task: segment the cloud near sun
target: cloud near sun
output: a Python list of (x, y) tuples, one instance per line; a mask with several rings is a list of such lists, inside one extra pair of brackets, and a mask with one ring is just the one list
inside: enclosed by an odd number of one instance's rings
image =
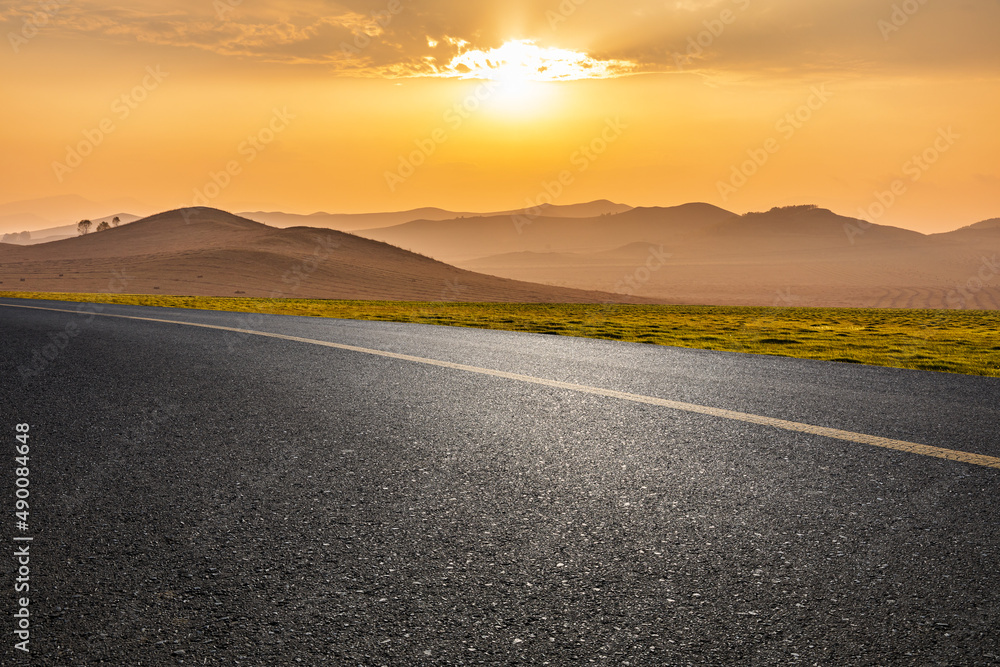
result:
[(247, 63), (261, 62), (320, 67), (339, 75), (371, 77), (413, 77), (500, 78), (511, 76), (541, 80), (610, 78), (642, 72), (751, 72), (757, 76), (839, 72), (896, 73), (918, 70), (1000, 70), (995, 26), (1000, 25), (1000, 3), (995, 0), (963, 0), (961, 12), (949, 3), (908, 0), (916, 9), (897, 30), (885, 31), (885, 21), (892, 21), (893, 4), (858, 0), (637, 0), (626, 3), (597, 0), (515, 0), (471, 2), (464, 0), (306, 0), (294, 3), (234, 0), (180, 0), (166, 4), (149, 0), (136, 0), (116, 8), (91, 0), (55, 0), (28, 4), (0, 0), (0, 23), (5, 34), (15, 34), (45, 6), (56, 7), (37, 28), (49, 34), (107, 44), (170, 46), (231, 57)]
[(465, 50), (455, 57), (444, 67), (436, 71), (437, 76), (479, 79), (552, 81), (603, 78), (611, 78), (632, 73), (638, 68), (634, 62), (620, 60), (597, 60), (583, 53), (565, 49), (540, 47), (531, 40), (515, 40), (489, 50), (473, 49)]

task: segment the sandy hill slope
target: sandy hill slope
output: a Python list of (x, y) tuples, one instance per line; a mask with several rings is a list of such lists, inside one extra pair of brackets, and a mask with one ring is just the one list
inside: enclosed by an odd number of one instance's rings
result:
[[(525, 210), (513, 210), (489, 213), (457, 212), (438, 208), (426, 207), (407, 211), (386, 213), (344, 214), (316, 213), (308, 215), (291, 214), (279, 212), (248, 212), (239, 214), (252, 220), (278, 227), (306, 226), (332, 229), (351, 232), (359, 230), (394, 226), (421, 220), (433, 221), (502, 216), (524, 214)], [(582, 204), (562, 205), (543, 204), (531, 212), (536, 215), (571, 218), (597, 216), (620, 213), (631, 210), (630, 206), (602, 200)]]
[(31, 246), (0, 245), (0, 290), (143, 293), (153, 294), (407, 300), (573, 302), (629, 301), (628, 297), (532, 284), (467, 271), (386, 244), (335, 231), (307, 228), (278, 229), (215, 209), (193, 208), (159, 214), (116, 228), (79, 237)]
[(976, 223), (950, 232), (934, 234), (930, 236), (943, 241), (952, 242), (966, 242), (974, 238), (985, 239), (995, 238), (1000, 232), (1000, 218), (994, 218)]

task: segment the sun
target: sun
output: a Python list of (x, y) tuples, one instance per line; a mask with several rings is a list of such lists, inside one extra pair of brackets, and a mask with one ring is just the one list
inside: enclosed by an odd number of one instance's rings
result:
[(468, 43), (460, 40), (449, 41), (461, 50), (447, 65), (439, 69), (434, 76), (491, 82), (489, 97), (483, 104), (507, 118), (532, 117), (545, 110), (551, 111), (554, 103), (555, 87), (559, 82), (613, 78), (632, 73), (636, 66), (628, 61), (594, 59), (586, 53), (567, 49), (538, 46), (534, 40), (522, 39), (505, 42), (502, 46), (486, 50), (470, 48)]
[(572, 80), (613, 78), (631, 73), (635, 67), (634, 63), (621, 60), (600, 60), (590, 57), (587, 53), (552, 47), (539, 47), (534, 40), (523, 39), (510, 41), (499, 47), (487, 50), (469, 49), (458, 54), (437, 74), (441, 76), (474, 79), (486, 79), (510, 83), (568, 81)]

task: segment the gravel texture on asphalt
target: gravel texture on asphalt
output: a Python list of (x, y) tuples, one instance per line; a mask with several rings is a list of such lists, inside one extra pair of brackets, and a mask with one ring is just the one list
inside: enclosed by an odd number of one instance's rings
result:
[[(985, 665), (1000, 664), (1000, 513), (1000, 471), (701, 415), (297, 342), (169, 324), (0, 306), (0, 392), (5, 470), (0, 472), (8, 551), (13, 551), (14, 424), (31, 424), (31, 657), (13, 649), (15, 558), (3, 558), (6, 618), (1, 663), (15, 665), (667, 665)], [(100, 311), (290, 334), (695, 403), (1000, 457), (1000, 381), (994, 379), (497, 331), (104, 305)], [(38, 361), (54, 337), (65, 343), (52, 360)], [(79, 304), (4, 301), (76, 310)]]

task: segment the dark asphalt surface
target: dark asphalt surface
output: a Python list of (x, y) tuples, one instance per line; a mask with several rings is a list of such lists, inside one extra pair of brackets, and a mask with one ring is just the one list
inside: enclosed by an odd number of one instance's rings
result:
[[(1000, 665), (1000, 471), (663, 408), (295, 342), (175, 325), (0, 307), (0, 430), (7, 469), (0, 474), (8, 553), (13, 551), (14, 424), (31, 424), (31, 655), (13, 650), (15, 559), (4, 558), (4, 665), (474, 665), (478, 664), (623, 665)], [(103, 305), (102, 311), (279, 332), (730, 409), (1000, 457), (1000, 380), (507, 332)], [(18, 372), (70, 324), (68, 344), (32, 378)]]

